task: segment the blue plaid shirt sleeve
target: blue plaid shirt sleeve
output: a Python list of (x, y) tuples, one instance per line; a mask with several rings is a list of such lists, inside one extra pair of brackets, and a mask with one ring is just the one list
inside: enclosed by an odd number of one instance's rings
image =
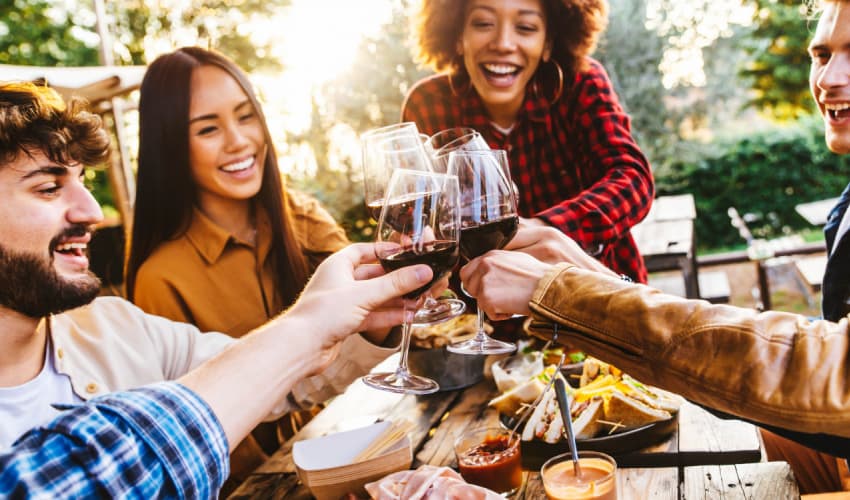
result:
[(73, 407), (43, 427), (33, 429), (18, 440), (9, 451), (0, 455), (0, 498), (188, 498), (215, 498), (229, 471), (227, 439), (219, 422), (207, 404), (190, 390), (174, 382), (164, 382), (135, 390), (103, 396)]

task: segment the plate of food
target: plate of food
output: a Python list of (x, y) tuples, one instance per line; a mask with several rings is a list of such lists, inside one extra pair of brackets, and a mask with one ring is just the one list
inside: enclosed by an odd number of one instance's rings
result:
[(567, 348), (560, 346), (549, 348), (536, 347), (534, 340), (529, 341), (519, 340), (517, 354), (502, 359), (493, 364), (492, 369), (493, 377), (498, 389), (503, 394), (515, 386), (526, 382), (534, 376), (542, 372), (545, 366), (558, 365), (561, 355), (565, 355), (565, 361), (561, 368), (562, 373), (574, 386), (583, 372), (583, 366), (586, 355), (580, 350)]
[[(613, 366), (592, 358), (586, 358), (578, 384), (567, 382), (571, 403), (570, 411), (578, 449), (605, 452), (615, 457), (650, 446), (662, 441), (675, 431), (678, 417), (678, 409), (683, 400), (680, 396), (641, 383)], [(517, 419), (524, 416), (528, 419), (520, 425), (523, 466), (528, 469), (537, 469), (550, 457), (569, 451), (557, 401), (553, 389), (546, 390), (551, 376), (565, 378), (553, 365), (549, 365), (536, 375), (504, 392), (489, 403), (500, 412), (500, 421), (507, 427), (514, 427)], [(528, 407), (536, 402), (538, 403), (526, 417)]]
[[(411, 345), (408, 355), (408, 364), (413, 373), (433, 379), (439, 384), (441, 392), (463, 388), (482, 381), (486, 357), (451, 353), (446, 349), (446, 345), (468, 339), (475, 335), (477, 328), (477, 314), (463, 314), (436, 325), (412, 328)], [(485, 330), (491, 333), (492, 327), (485, 323)]]

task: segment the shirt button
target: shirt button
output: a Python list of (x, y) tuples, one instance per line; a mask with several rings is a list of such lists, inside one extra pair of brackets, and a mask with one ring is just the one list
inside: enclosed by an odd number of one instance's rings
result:
[(57, 357), (61, 359), (64, 357), (64, 352), (62, 348), (58, 348), (57, 351)]
[(92, 382), (86, 386), (86, 392), (92, 394), (96, 393), (98, 390), (98, 386), (96, 383)]

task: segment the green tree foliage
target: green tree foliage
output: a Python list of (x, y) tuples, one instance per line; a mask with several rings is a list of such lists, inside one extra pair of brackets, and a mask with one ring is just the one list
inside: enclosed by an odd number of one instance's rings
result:
[(328, 103), (328, 112), (334, 119), (349, 124), (355, 131), (360, 132), (376, 127), (394, 123), (399, 120), (402, 101), (411, 85), (431, 72), (418, 67), (412, 57), (409, 20), (407, 15), (410, 1), (406, 0), (395, 5), (391, 21), (384, 25), (376, 37), (367, 38), (362, 41), (354, 62), (349, 70), (323, 88), (322, 93)]
[(631, 117), (633, 135), (654, 166), (670, 155), (678, 140), (676, 126), (681, 118), (670, 116), (670, 111), (664, 103), (668, 90), (663, 87), (659, 67), (664, 47), (664, 40), (635, 20), (645, 18), (645, 0), (610, 0), (609, 25), (601, 40), (594, 56), (604, 65), (624, 108)]
[(82, 41), (74, 34), (75, 24), (68, 14), (55, 6), (53, 1), (46, 0), (0, 0), (0, 64), (55, 66), (80, 66), (97, 64), (98, 57), (97, 48)]
[[(173, 47), (184, 45), (197, 45), (222, 51), (237, 61), (246, 70), (281, 70), (280, 60), (269, 56), (271, 47), (267, 45), (259, 45), (251, 39), (249, 30), (245, 29), (246, 24), (253, 19), (268, 18), (290, 4), (290, 0), (192, 0), (188, 3), (168, 1), (154, 3), (141, 0), (129, 0), (120, 2), (104, 2), (117, 64), (147, 64), (146, 46), (155, 42), (158, 46)], [(91, 2), (79, 2), (74, 12), (67, 11), (66, 3), (57, 0), (0, 0), (0, 63), (51, 66), (86, 66), (98, 64), (98, 39), (95, 14)]]
[(250, 31), (244, 28), (251, 20), (270, 17), (289, 4), (290, 0), (193, 0), (189, 5), (176, 8), (168, 2), (154, 4), (141, 0), (119, 2), (109, 2), (107, 8), (114, 23), (116, 38), (115, 51), (123, 64), (146, 64), (145, 41), (151, 38), (172, 47), (189, 44), (219, 50), (236, 60), (243, 69), (250, 71), (258, 69), (267, 70), (281, 70), (280, 60), (269, 56), (272, 48), (268, 45), (259, 45), (250, 38)]
[(385, 24), (376, 36), (366, 38), (361, 42), (353, 63), (349, 69), (320, 89), (313, 107), (312, 126), (307, 133), (289, 137), (290, 144), (307, 142), (312, 146), (317, 162), (316, 174), (312, 179), (299, 181), (298, 185), (314, 193), (340, 221), (353, 241), (373, 240), (374, 221), (371, 221), (363, 203), (362, 181), (359, 151), (345, 156), (332, 148), (327, 134), (334, 133), (334, 124), (345, 124), (357, 135), (369, 129), (398, 122), (400, 116), (401, 104), (410, 86), (430, 72), (417, 66), (412, 56), (409, 20), (407, 14), (411, 5), (408, 0), (402, 0), (395, 4), (391, 20)]
[[(705, 62), (702, 69), (706, 76), (706, 84), (700, 87), (677, 85), (667, 89), (663, 84), (663, 75), (660, 69), (665, 52), (671, 45), (668, 38), (681, 36), (681, 31), (670, 31), (663, 35), (634, 20), (646, 18), (647, 0), (610, 0), (610, 11), (608, 27), (601, 40), (595, 56), (604, 65), (625, 109), (631, 118), (633, 135), (653, 166), (656, 177), (663, 177), (672, 162), (698, 158), (702, 150), (693, 143), (701, 131), (730, 121), (744, 101), (745, 86), (740, 83), (735, 72), (742, 53), (736, 46), (748, 31), (742, 28), (730, 29), (731, 33), (717, 38), (710, 44), (704, 44), (701, 50)], [(696, 26), (686, 25), (678, 30), (696, 29)], [(693, 23), (700, 16), (694, 15)]]
[(754, 221), (749, 227), (756, 238), (773, 238), (811, 227), (794, 209), (797, 204), (835, 196), (841, 192), (850, 177), (850, 157), (832, 154), (824, 144), (822, 121), (810, 118), (806, 118), (783, 127), (718, 141), (711, 146), (711, 151), (700, 160), (676, 163), (672, 166), (668, 176), (658, 180), (659, 194), (693, 193), (696, 201), (698, 217), (696, 222), (697, 240), (701, 248), (713, 248), (742, 243), (740, 237), (727, 216), (727, 208), (734, 205), (740, 214), (752, 214)]
[(750, 105), (779, 120), (792, 119), (813, 113), (813, 108), (808, 89), (808, 71), (810, 63), (806, 48), (815, 23), (806, 23), (807, 12), (800, 0), (758, 0), (757, 27), (750, 38), (746, 40), (744, 47), (751, 57), (751, 62), (742, 69), (742, 75), (752, 80), (752, 87), (757, 94)]

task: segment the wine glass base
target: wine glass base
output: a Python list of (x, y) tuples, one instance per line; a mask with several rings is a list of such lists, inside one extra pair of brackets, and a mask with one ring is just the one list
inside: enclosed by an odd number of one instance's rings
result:
[(440, 299), (436, 301), (437, 305), (432, 309), (421, 308), (415, 313), (412, 324), (413, 326), (418, 327), (427, 326), (443, 322), (460, 315), (465, 311), (466, 306), (464, 302), (458, 299)]
[(450, 344), (446, 347), (449, 352), (467, 355), (485, 355), (513, 353), (517, 348), (516, 344), (500, 341), (486, 336), (484, 339), (474, 338), (458, 343)]
[(403, 375), (396, 372), (386, 372), (382, 373), (375, 373), (364, 376), (362, 379), (365, 384), (373, 388), (396, 393), (411, 394), (430, 394), (439, 391), (439, 385), (433, 380), (423, 377), (407, 373)]

